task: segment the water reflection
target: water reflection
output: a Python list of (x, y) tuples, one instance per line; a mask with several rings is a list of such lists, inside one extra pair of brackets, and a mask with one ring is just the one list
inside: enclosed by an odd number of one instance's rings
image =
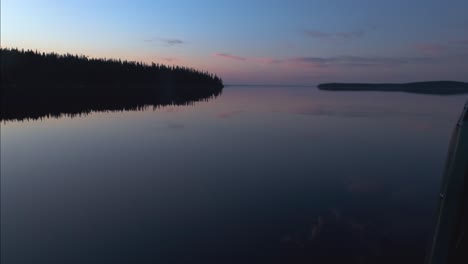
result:
[(176, 96), (163, 98), (145, 94), (141, 95), (121, 97), (113, 96), (106, 97), (105, 99), (99, 98), (96, 100), (82, 96), (73, 98), (61, 99), (51, 99), (46, 96), (34, 98), (26, 97), (27, 98), (7, 97), (2, 98), (2, 109), (0, 117), (0, 121), (41, 120), (51, 118), (72, 117), (83, 117), (95, 112), (141, 111), (145, 111), (152, 109), (153, 111), (163, 107), (188, 106), (192, 106), (199, 102), (206, 102), (219, 96), (222, 92), (222, 88), (213, 91), (209, 90), (185, 98)]
[[(4, 122), (1, 127), (2, 227), (2, 263), (320, 263), (422, 263), (431, 229), (439, 184), (450, 134), (466, 98), (462, 96), (438, 97), (405, 94), (349, 93), (327, 93), (308, 88), (278, 88), (228, 87), (217, 99), (184, 106), (167, 106), (134, 112), (95, 112), (83, 117)], [(304, 114), (304, 108), (329, 110), (336, 114)]]

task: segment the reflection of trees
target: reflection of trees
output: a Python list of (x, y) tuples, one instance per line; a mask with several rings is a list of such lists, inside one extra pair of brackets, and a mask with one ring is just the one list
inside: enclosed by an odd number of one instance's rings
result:
[(43, 53), (13, 49), (1, 49), (1, 116), (3, 120), (13, 119), (36, 118), (50, 115), (55, 116), (63, 114), (73, 115), (93, 111), (118, 110), (128, 110), (140, 108), (146, 105), (158, 106), (163, 105), (183, 105), (210, 98), (220, 94), (223, 87), (222, 80), (215, 75), (189, 68), (176, 66), (167, 66), (153, 63), (149, 65), (142, 63), (108, 59), (91, 59), (82, 55), (59, 55), (55, 53)]

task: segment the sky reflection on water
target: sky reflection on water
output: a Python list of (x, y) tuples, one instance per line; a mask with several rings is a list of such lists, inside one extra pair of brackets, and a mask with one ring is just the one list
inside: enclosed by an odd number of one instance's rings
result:
[(163, 263), (302, 263), (309, 260), (324, 263), (422, 263), (432, 225), (438, 190), (451, 132), (466, 100), (465, 96), (430, 96), (395, 93), (350, 92), (332, 93), (305, 87), (227, 87), (217, 99), (188, 106), (173, 106), (129, 112), (99, 112), (80, 117), (1, 123), (2, 263)]

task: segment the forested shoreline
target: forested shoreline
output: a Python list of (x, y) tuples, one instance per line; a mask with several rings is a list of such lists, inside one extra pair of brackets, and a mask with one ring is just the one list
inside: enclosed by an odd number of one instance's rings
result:
[(90, 58), (83, 55), (44, 53), (29, 50), (7, 49), (2, 48), (0, 52), (1, 74), (1, 120), (36, 118), (50, 115), (55, 116), (62, 114), (77, 114), (83, 112), (129, 109), (134, 109), (146, 106), (154, 106), (187, 104), (217, 96), (221, 93), (224, 86), (222, 80), (216, 75), (185, 67), (163, 65), (153, 63), (149, 65), (141, 62)]

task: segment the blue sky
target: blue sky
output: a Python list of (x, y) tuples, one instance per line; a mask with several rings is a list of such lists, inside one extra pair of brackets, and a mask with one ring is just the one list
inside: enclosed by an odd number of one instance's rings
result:
[(85, 54), (95, 57), (107, 57), (190, 66), (217, 73), (228, 83), (311, 84), (328, 81), (350, 81), (389, 82), (450, 79), (468, 81), (468, 0), (436, 1), (401, 0), (305, 1), (199, 1), (79, 0), (1, 0), (1, 43), (3, 47), (16, 47), (28, 49)]

